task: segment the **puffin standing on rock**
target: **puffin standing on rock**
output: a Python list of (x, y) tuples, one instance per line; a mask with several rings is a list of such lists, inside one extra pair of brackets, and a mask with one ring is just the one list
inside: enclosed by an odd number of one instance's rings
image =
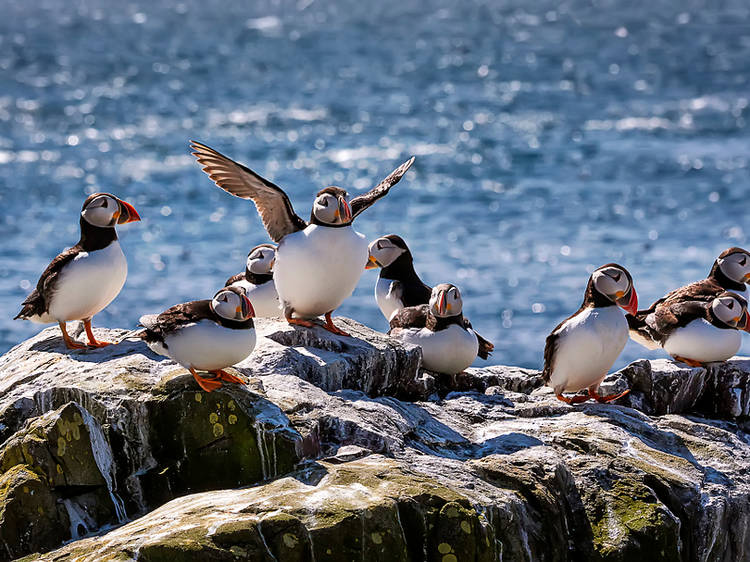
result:
[(741, 344), (741, 335), (738, 330), (750, 332), (750, 316), (747, 311), (747, 300), (735, 293), (728, 291), (721, 293), (710, 302), (692, 301), (666, 302), (647, 314), (628, 315), (627, 319), (632, 339), (651, 349), (663, 348), (674, 359), (694, 367), (703, 366), (707, 363), (727, 360), (737, 353)]
[(445, 282), (432, 288), (429, 304), (402, 308), (391, 317), (389, 335), (404, 342), (417, 345), (422, 348), (423, 366), (430, 371), (453, 375), (458, 374), (471, 365), (475, 358), (480, 355), (480, 344), (478, 337), (462, 314), (462, 300), (458, 287)]
[(30, 293), (22, 304), (23, 308), (14, 319), (24, 319), (39, 323), (58, 323), (66, 346), (70, 349), (80, 349), (88, 346), (71, 338), (66, 329), (66, 321), (83, 320), (90, 347), (103, 347), (111, 343), (97, 340), (92, 331), (91, 321), (93, 316), (102, 310), (118, 295), (124, 284), (127, 276), (127, 262), (118, 241), (115, 225), (141, 220), (133, 206), (109, 193), (94, 193), (85, 199), (80, 215), (80, 239), (78, 243), (55, 257), (42, 274), (34, 291)]
[(230, 277), (226, 282), (225, 287), (233, 286), (243, 288), (253, 304), (256, 317), (274, 318), (280, 316), (281, 312), (279, 298), (273, 280), (273, 269), (276, 253), (276, 246), (269, 244), (261, 244), (252, 249), (247, 256), (245, 272)]
[[(592, 398), (600, 402), (611, 402), (627, 394), (629, 390), (616, 395), (600, 396), (597, 391), (600, 384), (626, 344), (628, 337), (628, 324), (618, 306), (632, 314), (637, 310), (637, 296), (630, 273), (622, 266), (612, 263), (597, 268), (589, 279), (582, 304), (578, 311), (559, 324), (546, 339), (544, 358), (543, 381), (553, 388), (557, 398), (569, 404), (580, 403)], [(574, 396), (570, 398), (563, 396), (563, 392), (577, 392), (584, 389), (588, 389), (588, 396)]]
[(274, 281), (287, 323), (310, 327), (317, 326), (311, 320), (325, 314), (324, 328), (338, 335), (349, 336), (333, 324), (331, 314), (354, 290), (368, 260), (367, 243), (363, 235), (353, 229), (352, 222), (358, 215), (387, 193), (401, 178), (413, 163), (413, 157), (401, 165), (370, 191), (346, 201), (347, 192), (338, 187), (327, 187), (318, 192), (312, 208), (310, 223), (306, 222), (296, 214), (286, 193), (279, 187), (245, 167), (203, 144), (193, 141), (191, 145), (198, 162), (216, 185), (233, 195), (254, 202), (270, 238), (278, 244), (274, 269)]
[[(404, 240), (399, 235), (390, 234), (374, 240), (369, 246), (369, 259), (365, 269), (381, 268), (375, 288), (375, 295), (376, 301), (383, 315), (389, 322), (397, 312), (403, 308), (429, 304), (433, 290), (420, 279), (414, 268), (412, 255)], [(474, 331), (479, 343), (478, 357), (486, 360), (494, 349), (494, 345)], [(463, 321), (466, 327), (472, 329), (469, 320), (464, 317)]]
[[(209, 392), (221, 387), (222, 381), (245, 384), (243, 380), (222, 370), (243, 360), (252, 353), (256, 340), (253, 318), (254, 314), (253, 306), (242, 288), (230, 286), (222, 289), (210, 300), (193, 301), (176, 305), (157, 315), (144, 315), (138, 321), (145, 329), (126, 335), (125, 338), (141, 338), (155, 353), (169, 357), (190, 371), (201, 388)], [(209, 378), (198, 375), (198, 370), (211, 372), (213, 377)]]

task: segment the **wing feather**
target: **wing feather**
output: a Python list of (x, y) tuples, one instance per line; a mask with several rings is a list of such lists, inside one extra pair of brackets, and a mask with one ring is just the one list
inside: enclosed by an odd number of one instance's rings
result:
[(399, 182), (399, 181), (412, 165), (416, 157), (412, 156), (411, 158), (402, 164), (377, 185), (368, 192), (351, 199), (350, 204), (353, 219), (370, 206), (378, 199), (386, 195), (392, 186)]
[(231, 194), (243, 199), (249, 199), (253, 201), (261, 217), (263, 224), (273, 241), (278, 242), (286, 235), (306, 228), (308, 224), (294, 212), (290, 199), (281, 188), (257, 174), (245, 166), (234, 161), (215, 150), (197, 141), (191, 141), (192, 152), (205, 173), (215, 182), (217, 186)]

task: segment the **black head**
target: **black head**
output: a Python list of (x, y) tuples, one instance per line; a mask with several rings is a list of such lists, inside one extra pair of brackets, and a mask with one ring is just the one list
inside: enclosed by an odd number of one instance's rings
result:
[(347, 192), (339, 187), (333, 186), (329, 186), (319, 191), (316, 196), (311, 214), (311, 223), (326, 226), (346, 226), (352, 223), (352, 212), (346, 200)]
[(629, 313), (634, 315), (637, 311), (637, 296), (630, 273), (621, 265), (614, 263), (610, 263), (597, 268), (590, 277), (583, 303), (595, 306), (608, 306), (615, 304), (621, 307)]

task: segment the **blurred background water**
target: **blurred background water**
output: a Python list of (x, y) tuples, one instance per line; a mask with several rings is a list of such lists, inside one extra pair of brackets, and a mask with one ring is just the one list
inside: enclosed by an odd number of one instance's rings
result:
[[(366, 2), (184, 0), (179, 2), (37, 0), (3, 3), (0, 38), (0, 352), (38, 331), (40, 326), (11, 319), (51, 258), (77, 241), (79, 206), (90, 191), (111, 191), (134, 204), (144, 220), (118, 229), (131, 271), (121, 295), (93, 321), (97, 326), (134, 327), (140, 314), (159, 311), (177, 302), (210, 296), (230, 275), (243, 270), (246, 251), (267, 239), (253, 206), (216, 189), (189, 156), (188, 139), (200, 139), (285, 187), (300, 215), (307, 218), (315, 190), (334, 183), (356, 194), (368, 188), (413, 153), (418, 160), (402, 182), (355, 222), (368, 239), (391, 232), (401, 234), (412, 247), (418, 271), (428, 283), (451, 281), (462, 287), (466, 311), (477, 329), (497, 345), (491, 362), (540, 367), (545, 335), (579, 305), (589, 272), (602, 263), (617, 260), (631, 270), (643, 306), (684, 282), (704, 277), (717, 254), (727, 246), (747, 244), (745, 205), (749, 187), (750, 7), (745, 0), (630, 3), (586, 0), (461, 2), (410, 0)], [(337, 311), (383, 331), (387, 326), (372, 297), (376, 273), (366, 271), (354, 296)], [(630, 342), (617, 366), (639, 357), (657, 356)]]

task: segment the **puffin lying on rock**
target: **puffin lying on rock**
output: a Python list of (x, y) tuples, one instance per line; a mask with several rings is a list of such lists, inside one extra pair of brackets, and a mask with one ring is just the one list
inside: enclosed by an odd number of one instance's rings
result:
[(326, 323), (324, 327), (335, 334), (349, 335), (332, 324), (331, 314), (354, 291), (367, 261), (367, 243), (363, 235), (353, 229), (352, 222), (358, 215), (387, 193), (401, 178), (413, 163), (413, 157), (406, 161), (370, 191), (346, 201), (347, 192), (338, 187), (327, 187), (318, 192), (314, 201), (309, 224), (296, 214), (286, 193), (279, 187), (249, 169), (201, 143), (192, 142), (193, 153), (205, 172), (218, 186), (231, 194), (254, 202), (270, 238), (279, 244), (276, 254), (274, 281), (281, 303), (284, 316), (289, 323), (309, 327), (315, 326), (312, 319), (325, 315)]
[(668, 301), (656, 307), (655, 311), (644, 314), (628, 315), (627, 319), (632, 339), (651, 349), (662, 348), (676, 360), (692, 366), (702, 366), (709, 362), (724, 361), (737, 354), (741, 344), (741, 335), (738, 330), (750, 332), (750, 316), (747, 311), (747, 300), (735, 293), (727, 291), (718, 295), (711, 302), (695, 301)]
[[(203, 390), (210, 392), (222, 386), (222, 381), (245, 384), (243, 380), (222, 370), (243, 360), (251, 354), (255, 346), (256, 338), (253, 319), (254, 313), (253, 305), (242, 288), (231, 286), (222, 289), (210, 300), (193, 301), (176, 305), (157, 315), (144, 315), (138, 321), (144, 328), (124, 337), (143, 339), (154, 352), (171, 358), (189, 371)], [(204, 377), (198, 374), (197, 370), (210, 372), (214, 377)]]
[[(600, 267), (593, 272), (588, 282), (583, 302), (579, 310), (558, 325), (546, 339), (544, 357), (543, 380), (548, 386), (552, 387), (558, 399), (571, 404), (583, 402), (592, 398), (600, 402), (614, 401), (628, 393), (629, 389), (617, 395), (602, 396), (597, 393), (599, 385), (622, 351), (628, 339), (628, 324), (619, 306), (631, 314), (637, 312), (637, 296), (630, 273), (623, 267), (613, 262)], [(570, 398), (563, 396), (563, 392), (576, 392), (588, 388), (588, 396), (581, 395)]]
[(665, 317), (670, 315), (670, 309), (679, 303), (692, 302), (698, 301), (709, 304), (718, 296), (729, 290), (747, 301), (749, 297), (746, 283), (750, 280), (750, 254), (742, 248), (732, 247), (723, 251), (715, 261), (706, 279), (694, 282), (670, 292), (656, 301), (647, 309), (637, 311), (629, 320), (629, 324), (635, 328), (630, 330), (630, 335), (633, 340), (647, 348), (653, 349), (654, 340), (641, 329), (646, 318), (655, 315), (659, 315)]
[(463, 371), (471, 365), (480, 352), (478, 337), (462, 314), (462, 300), (458, 287), (445, 282), (436, 286), (432, 289), (429, 303), (400, 309), (391, 317), (389, 335), (404, 342), (420, 346), (422, 350), (424, 368), (439, 373), (454, 375)]
[(253, 304), (256, 317), (265, 317), (272, 318), (279, 317), (281, 313), (279, 298), (273, 280), (273, 269), (276, 252), (276, 246), (269, 244), (261, 244), (252, 249), (247, 256), (245, 272), (230, 277), (226, 282), (225, 286), (242, 287), (245, 291), (247, 296)]
[(141, 220), (133, 206), (109, 193), (94, 193), (85, 199), (80, 215), (80, 239), (77, 244), (55, 257), (42, 274), (35, 288), (22, 303), (22, 309), (14, 319), (23, 319), (38, 323), (58, 323), (66, 346), (70, 349), (80, 349), (88, 346), (72, 339), (66, 331), (66, 321), (83, 320), (90, 347), (102, 347), (111, 343), (96, 340), (91, 327), (92, 317), (103, 309), (118, 295), (124, 284), (127, 276), (127, 262), (117, 239), (116, 225)]
[[(397, 312), (403, 308), (429, 304), (433, 290), (420, 279), (414, 268), (412, 254), (403, 239), (399, 235), (391, 234), (376, 239), (369, 246), (369, 260), (365, 269), (381, 268), (375, 288), (375, 299), (386, 320), (390, 321)], [(478, 357), (486, 360), (494, 349), (494, 345), (474, 331), (479, 343)], [(464, 318), (465, 326), (471, 329), (471, 325), (468, 319)]]

